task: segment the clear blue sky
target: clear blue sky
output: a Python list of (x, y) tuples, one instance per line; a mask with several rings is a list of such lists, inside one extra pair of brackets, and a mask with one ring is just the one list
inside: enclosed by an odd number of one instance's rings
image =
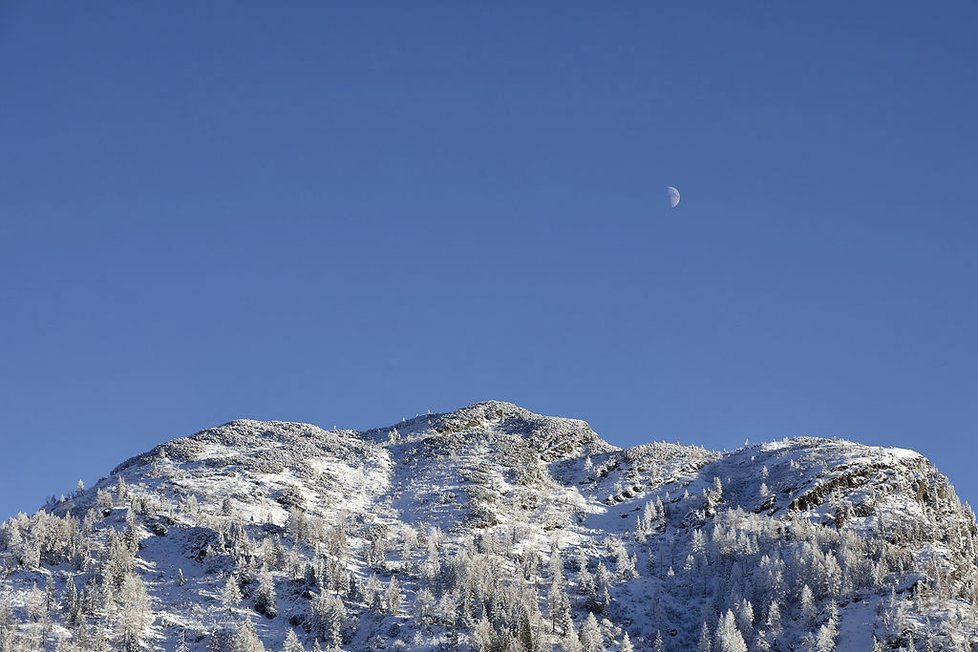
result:
[[(328, 427), (369, 427), (490, 398), (511, 400), (539, 412), (584, 418), (616, 445), (663, 438), (724, 448), (789, 434), (834, 435), (920, 450), (952, 477), (964, 499), (978, 500), (973, 443), (978, 432), (978, 211), (978, 2), (691, 3), (687, 2), (537, 3), (0, 2), (0, 517), (36, 509), (45, 497), (104, 476), (115, 463), (167, 439), (240, 417), (310, 421)], [(669, 211), (664, 186), (679, 186), (683, 203)]]

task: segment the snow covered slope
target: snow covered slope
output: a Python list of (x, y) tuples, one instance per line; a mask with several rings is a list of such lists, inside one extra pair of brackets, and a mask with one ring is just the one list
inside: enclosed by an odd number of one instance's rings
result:
[(141, 649), (246, 650), (713, 650), (970, 650), (977, 639), (975, 516), (959, 502), (946, 478), (917, 453), (816, 438), (787, 439), (725, 453), (655, 442), (623, 450), (604, 442), (584, 421), (541, 416), (508, 403), (488, 402), (367, 431), (330, 431), (299, 423), (236, 421), (169, 442), (123, 463), (95, 486), (4, 524), (0, 535), (0, 651)]

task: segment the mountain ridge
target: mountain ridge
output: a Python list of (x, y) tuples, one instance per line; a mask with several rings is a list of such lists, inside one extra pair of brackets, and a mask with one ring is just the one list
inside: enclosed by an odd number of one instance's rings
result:
[[(872, 447), (840, 439), (788, 438), (724, 452), (660, 441), (621, 449), (605, 441), (583, 420), (538, 415), (510, 402), (489, 401), (368, 430), (330, 429), (297, 422), (238, 419), (160, 444), (119, 464), (107, 478), (30, 516), (19, 514), (0, 528), (0, 592), (10, 606), (0, 609), (0, 650), (31, 649), (24, 639), (68, 649), (242, 649), (274, 649), (331, 646), (335, 649), (584, 650), (713, 650), (909, 649), (915, 638), (932, 649), (969, 649), (975, 638), (977, 579), (974, 514), (958, 500), (946, 478), (921, 454), (904, 449)], [(47, 585), (44, 610), (37, 607), (37, 585)]]

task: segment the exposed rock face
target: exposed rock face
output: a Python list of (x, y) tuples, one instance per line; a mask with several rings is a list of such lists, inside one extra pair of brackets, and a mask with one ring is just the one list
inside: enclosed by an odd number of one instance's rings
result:
[(270, 650), (297, 645), (357, 649), (619, 649), (627, 633), (635, 649), (696, 650), (704, 634), (713, 648), (873, 650), (874, 636), (882, 649), (970, 649), (976, 630), (975, 516), (959, 502), (946, 478), (917, 453), (814, 438), (788, 439), (725, 453), (661, 442), (621, 450), (601, 439), (584, 421), (538, 415), (512, 404), (492, 401), (362, 432), (283, 422), (235, 421), (172, 441), (124, 462), (95, 486), (30, 517), (22, 515), (4, 523), (0, 545), (0, 650), (37, 649), (38, 639), (63, 649), (138, 648), (237, 649), (254, 634)]

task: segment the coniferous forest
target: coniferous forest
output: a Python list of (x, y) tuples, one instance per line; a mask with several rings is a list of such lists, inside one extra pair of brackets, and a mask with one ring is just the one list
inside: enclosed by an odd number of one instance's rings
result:
[(611, 652), (633, 650), (723, 652), (811, 650), (969, 650), (977, 639), (975, 519), (942, 474), (917, 453), (825, 439), (789, 439), (722, 452), (670, 443), (652, 443), (622, 450), (603, 441), (584, 421), (536, 415), (509, 403), (489, 402), (368, 431), (327, 430), (299, 423), (237, 421), (171, 441), (123, 463), (95, 485), (50, 500), (41, 510), (9, 519), (0, 529), (0, 651), (139, 650), (430, 650)]

